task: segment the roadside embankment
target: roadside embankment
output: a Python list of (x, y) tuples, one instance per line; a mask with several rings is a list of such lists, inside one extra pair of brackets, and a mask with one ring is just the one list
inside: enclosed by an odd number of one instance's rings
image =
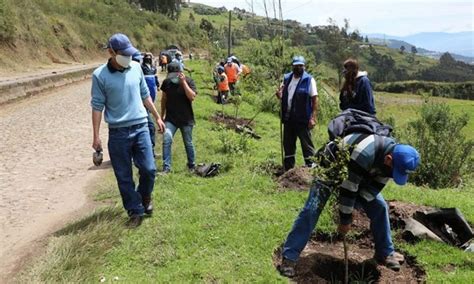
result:
[(0, 80), (0, 104), (4, 104), (19, 99), (35, 95), (53, 88), (67, 85), (76, 82), (90, 78), (93, 71), (100, 63), (93, 63), (91, 64), (77, 66), (73, 66), (69, 68), (65, 68), (58, 71), (50, 70), (44, 72), (34, 73), (34, 75), (21, 76), (2, 78)]

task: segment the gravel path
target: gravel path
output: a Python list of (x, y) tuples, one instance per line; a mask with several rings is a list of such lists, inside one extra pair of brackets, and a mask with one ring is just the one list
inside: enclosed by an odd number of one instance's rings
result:
[[(87, 204), (86, 187), (100, 172), (91, 167), (91, 139), (92, 131), (90, 106), (90, 79), (76, 84), (56, 89), (51, 92), (14, 103), (0, 106), (0, 128), (2, 132), (0, 140), (0, 276), (8, 275), (16, 271), (20, 261), (31, 253), (31, 248), (37, 245), (37, 241), (64, 225)], [(102, 129), (102, 134), (107, 132)]]

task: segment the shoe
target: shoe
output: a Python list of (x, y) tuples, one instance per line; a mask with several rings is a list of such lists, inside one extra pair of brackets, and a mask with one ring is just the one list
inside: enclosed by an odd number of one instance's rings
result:
[(142, 222), (143, 218), (143, 216), (136, 214), (132, 214), (134, 215), (131, 215), (127, 223), (127, 227), (132, 228), (136, 228), (140, 226)]
[(170, 174), (171, 170), (167, 169), (165, 170), (164, 170), (158, 173), (158, 175), (161, 175), (162, 176)]
[(281, 275), (287, 277), (291, 278), (295, 276), (296, 274), (296, 262), (285, 258), (283, 258), (281, 264), (277, 266), (277, 268)]
[(403, 264), (405, 262), (405, 258), (403, 254), (397, 252), (393, 252), (392, 254), (395, 259), (401, 264)]
[(144, 211), (146, 215), (152, 215), (153, 211), (153, 208), (151, 196), (145, 196), (147, 197), (142, 197), (142, 205), (144, 206), (145, 210), (146, 211)]
[(399, 271), (401, 267), (400, 265), (399, 258), (398, 259), (396, 255), (395, 257), (395, 253), (393, 253), (383, 259), (376, 259), (379, 264), (386, 266), (386, 267), (395, 271)]

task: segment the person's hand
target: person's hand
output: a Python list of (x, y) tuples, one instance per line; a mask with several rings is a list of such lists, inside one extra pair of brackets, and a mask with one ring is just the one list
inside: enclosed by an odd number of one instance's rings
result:
[(280, 99), (282, 98), (282, 96), (284, 85), (282, 84), (277, 90), (275, 94), (276, 97)]
[(186, 78), (183, 72), (180, 72), (178, 75), (179, 80), (180, 84), (184, 84), (186, 82), (185, 78)]
[(97, 151), (101, 151), (102, 150), (101, 139), (99, 138), (94, 138), (93, 141), (92, 148)]
[(156, 123), (158, 130), (159, 133), (163, 133), (166, 127), (162, 119), (160, 118), (156, 120)]
[(337, 228), (339, 235), (340, 233), (343, 237), (344, 236), (349, 232), (351, 228), (351, 224), (343, 225), (344, 224), (339, 224), (338, 229)]
[(316, 124), (316, 121), (312, 116), (309, 121), (308, 126), (309, 129), (313, 129)]

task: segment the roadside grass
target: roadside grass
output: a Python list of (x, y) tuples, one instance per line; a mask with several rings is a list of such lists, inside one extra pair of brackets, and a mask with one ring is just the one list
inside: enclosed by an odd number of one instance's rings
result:
[[(97, 282), (103, 276), (107, 282), (112, 282), (116, 276), (119, 281), (135, 283), (196, 282), (257, 282), (264, 283), (287, 282), (286, 278), (280, 277), (272, 265), (272, 253), (283, 241), (306, 198), (308, 192), (280, 191), (270, 175), (257, 170), (257, 166), (271, 159), (279, 160), (279, 120), (274, 114), (260, 113), (256, 119), (255, 131), (262, 136), (261, 140), (249, 140), (250, 149), (241, 153), (223, 153), (223, 145), (219, 138), (223, 130), (207, 119), (222, 107), (212, 101), (211, 75), (204, 72), (207, 68), (204, 61), (188, 61), (186, 65), (194, 70), (193, 77), (197, 83), (199, 95), (194, 104), (195, 116), (197, 121), (194, 133), (194, 140), (198, 162), (222, 162), (223, 172), (217, 177), (206, 179), (191, 175), (186, 168), (186, 157), (180, 133), (176, 135), (173, 145), (173, 173), (157, 177), (154, 194), (155, 216), (145, 219), (141, 228), (130, 230), (125, 228), (126, 215), (122, 208), (114, 177), (111, 172), (99, 186), (94, 198), (100, 202), (110, 200), (114, 203), (67, 227), (51, 237), (45, 254), (39, 257), (32, 264), (18, 279), (22, 282), (73, 282), (84, 283)], [(429, 282), (465, 283), (474, 277), (472, 256), (450, 246), (429, 242), (422, 242), (415, 245), (399, 244), (403, 249), (414, 255), (427, 271)], [(398, 187), (390, 183), (384, 193), (386, 199), (394, 199), (435, 206), (458, 207), (470, 222), (474, 224), (473, 188), (433, 190), (414, 186)], [(320, 219), (318, 229), (328, 232), (336, 229), (327, 209)], [(239, 116), (249, 118), (256, 114), (256, 108), (243, 101)], [(325, 126), (319, 126), (314, 137), (317, 146), (326, 138)], [(226, 104), (225, 109), (226, 114), (233, 114), (233, 107)], [(299, 150), (297, 164), (303, 164)], [(161, 152), (161, 145), (157, 145), (157, 151)], [(228, 131), (229, 136), (238, 135)], [(242, 143), (235, 139), (232, 143)], [(158, 169), (162, 161), (157, 161)], [(400, 109), (397, 118), (402, 115)]]

